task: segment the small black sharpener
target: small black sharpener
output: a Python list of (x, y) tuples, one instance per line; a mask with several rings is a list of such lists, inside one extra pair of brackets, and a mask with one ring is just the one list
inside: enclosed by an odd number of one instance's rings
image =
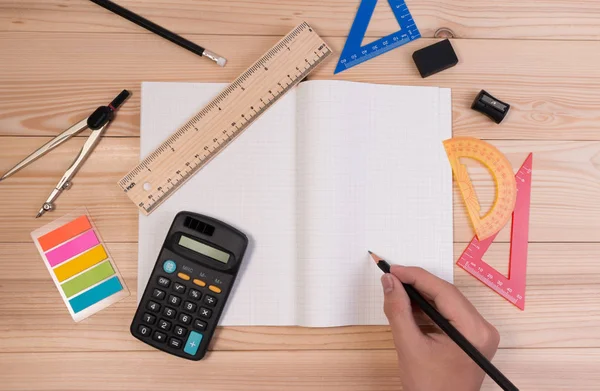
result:
[(477, 96), (472, 104), (471, 108), (487, 116), (498, 124), (500, 124), (503, 120), (507, 114), (510, 108), (510, 105), (497, 99), (488, 93), (483, 89)]
[(421, 49), (414, 52), (412, 57), (419, 72), (422, 78), (430, 76), (452, 67), (458, 63), (458, 58), (449, 40), (447, 39)]
[(181, 212), (176, 215), (161, 249), (149, 280), (131, 325), (130, 330), (131, 334), (143, 342), (165, 352), (184, 358), (197, 361), (204, 357), (238, 273), (248, 242), (246, 235), (234, 228), (213, 218), (189, 212)]

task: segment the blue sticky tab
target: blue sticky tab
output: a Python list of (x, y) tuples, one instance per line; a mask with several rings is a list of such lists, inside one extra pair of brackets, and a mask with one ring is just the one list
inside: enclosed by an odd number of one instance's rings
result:
[(75, 314), (102, 300), (122, 290), (123, 288), (117, 276), (111, 278), (88, 290), (68, 301), (69, 302)]
[(190, 355), (195, 355), (197, 352), (200, 344), (203, 338), (203, 335), (194, 331), (191, 331), (184, 348), (184, 352)]

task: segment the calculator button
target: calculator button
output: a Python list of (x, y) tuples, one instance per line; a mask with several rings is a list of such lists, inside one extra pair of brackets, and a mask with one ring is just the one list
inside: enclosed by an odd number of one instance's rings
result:
[(213, 285), (210, 285), (209, 287), (209, 291), (210, 290), (213, 292), (218, 294), (222, 292), (221, 288), (218, 287)]
[(176, 310), (173, 309), (168, 307), (165, 307), (164, 311), (163, 309), (163, 315), (167, 317), (172, 319), (175, 318), (176, 314)]
[(171, 338), (169, 341), (169, 346), (176, 349), (180, 349), (182, 345), (182, 341), (176, 338)]
[(181, 298), (177, 296), (174, 295), (170, 295), (168, 299), (168, 303), (169, 303), (174, 306), (179, 306), (179, 305), (181, 302)]
[(197, 306), (197, 305), (191, 302), (187, 301), (185, 301), (183, 307), (186, 311), (193, 312), (196, 310)]
[(158, 312), (159, 311), (161, 307), (160, 304), (157, 303), (153, 301), (149, 301), (147, 305), (147, 309), (148, 309), (154, 312)]
[(195, 355), (197, 352), (200, 344), (203, 338), (203, 335), (197, 332), (193, 331), (191, 331), (184, 348), (184, 352), (190, 355)]
[(202, 307), (201, 306), (199, 313), (200, 316), (207, 319), (211, 317), (212, 313), (212, 310)]
[(217, 299), (215, 297), (208, 295), (206, 295), (204, 299), (204, 303), (209, 306), (211, 307), (215, 307), (217, 303)]
[(189, 292), (188, 296), (193, 299), (195, 300), (199, 300), (201, 297), (201, 293), (198, 291), (194, 289), (191, 289)]
[(156, 318), (155, 316), (148, 313), (144, 313), (143, 317), (143, 321), (148, 324), (154, 324), (156, 320)]
[(197, 319), (196, 319), (193, 326), (198, 330), (203, 331), (205, 331), (207, 326), (207, 323), (201, 320)]
[(187, 332), (187, 329), (183, 327), (179, 326), (175, 326), (174, 329), (174, 334), (181, 337), (185, 336)]
[(158, 331), (155, 331), (154, 336), (153, 334), (153, 339), (158, 342), (164, 343), (166, 340), (167, 335), (163, 333)]
[(176, 268), (176, 263), (172, 260), (166, 260), (163, 264), (163, 269), (166, 273), (170, 274), (175, 272)]
[(165, 292), (161, 290), (157, 289), (154, 289), (152, 295), (153, 298), (160, 300), (164, 299), (165, 295)]
[(178, 277), (182, 279), (187, 281), (190, 280), (190, 276), (186, 274), (180, 272), (180, 273), (177, 274)]
[(206, 282), (203, 281), (198, 279), (194, 279), (193, 282), (195, 284), (201, 287), (205, 287), (206, 286)]
[(192, 319), (190, 315), (181, 313), (179, 316), (179, 321), (180, 321), (185, 324), (190, 324)]
[(168, 278), (164, 277), (158, 277), (157, 282), (159, 285), (165, 287), (169, 287), (170, 283), (170, 280)]
[(186, 289), (187, 288), (183, 285), (179, 283), (175, 283), (173, 288), (175, 292), (180, 293), (184, 293)]
[(152, 330), (148, 327), (143, 325), (140, 325), (138, 329), (138, 331), (142, 336), (146, 337), (150, 335), (151, 331)]
[(158, 327), (163, 330), (166, 331), (170, 330), (171, 326), (171, 322), (167, 321), (163, 319), (160, 319), (158, 323)]

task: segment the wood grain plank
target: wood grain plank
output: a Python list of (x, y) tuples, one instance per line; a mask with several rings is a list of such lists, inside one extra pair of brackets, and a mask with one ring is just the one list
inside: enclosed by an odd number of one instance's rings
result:
[[(139, 140), (135, 138), (104, 138), (73, 181), (73, 187), (58, 199), (55, 212), (47, 214), (40, 219), (33, 218), (52, 189), (79, 150), (84, 140), (80, 138), (70, 141), (0, 184), (0, 242), (29, 242), (31, 231), (67, 212), (81, 206), (88, 207), (105, 240), (112, 242), (137, 242), (137, 210), (115, 183), (138, 162)], [(530, 234), (530, 240), (538, 242), (600, 242), (600, 142), (497, 141), (493, 143), (504, 152), (516, 170), (529, 152), (534, 152), (534, 166)], [(29, 153), (44, 143), (46, 139), (31, 137), (2, 137), (0, 141), (0, 172), (4, 172)], [(484, 210), (494, 198), (494, 184), (484, 168), (473, 166), (470, 170)], [(460, 197), (455, 193), (454, 202), (454, 219), (455, 241), (466, 242), (471, 241), (473, 235)], [(507, 241), (509, 237), (509, 225), (498, 236), (498, 241)]]
[[(594, 0), (580, 0), (575, 4), (563, 1), (545, 0), (508, 0), (503, 2), (501, 7), (495, 6), (484, 0), (447, 0), (443, 2), (433, 0), (407, 1), (423, 37), (432, 37), (439, 27), (450, 27), (459, 38), (539, 39), (580, 40), (600, 39), (600, 4)], [(120, 4), (178, 33), (216, 34), (227, 35), (284, 35), (290, 26), (306, 20), (324, 35), (345, 37), (348, 33), (358, 5), (358, 0), (338, 0), (325, 2), (316, 0), (285, 0), (237, 1), (179, 0), (175, 3), (167, 0), (120, 0)], [(1, 0), (0, 5), (0, 31), (128, 32), (141, 33), (141, 29), (86, 1), (66, 0), (51, 1), (43, 0)], [(375, 36), (382, 36), (398, 30), (398, 26), (388, 6), (377, 7), (369, 34)]]
[[(391, 350), (358, 350), (341, 353), (337, 351), (275, 352), (218, 352), (210, 354), (205, 361), (193, 362), (179, 359), (157, 351), (138, 353), (127, 352), (85, 353), (0, 354), (0, 365), (3, 369), (0, 376), (3, 389), (18, 390), (43, 389), (60, 391), (107, 390), (157, 390), (186, 388), (192, 385), (209, 390), (249, 390), (271, 391), (312, 389), (316, 390), (397, 391), (402, 389), (397, 367), (396, 353)], [(584, 391), (597, 390), (600, 375), (597, 369), (600, 364), (600, 349), (530, 349), (526, 350), (500, 350), (493, 361), (521, 390), (546, 391), (573, 389)], [(490, 391), (499, 388), (487, 377), (481, 391)]]
[[(534, 244), (530, 248), (528, 272), (528, 286), (525, 312), (521, 312), (460, 269), (455, 267), (455, 281), (457, 285), (489, 321), (496, 325), (502, 335), (501, 346), (505, 348), (540, 347), (600, 347), (600, 287), (596, 284), (600, 277), (597, 260), (600, 256), (600, 244)], [(80, 323), (73, 323), (32, 243), (17, 244), (0, 244), (0, 294), (5, 300), (0, 301), (0, 311), (3, 315), (0, 327), (0, 352), (48, 352), (65, 351), (146, 350), (150, 349), (130, 336), (128, 328), (136, 306), (137, 244), (108, 243), (108, 247), (133, 296)], [(378, 349), (393, 347), (388, 326), (354, 326), (331, 328), (272, 327), (220, 327), (212, 349), (231, 351), (245, 350)], [(508, 244), (494, 244), (485, 259), (502, 273), (507, 270)], [(466, 245), (455, 244), (455, 259)], [(422, 318), (422, 323), (426, 325), (431, 323)], [(13, 267), (18, 258), (19, 268)]]
[[(177, 81), (230, 82), (277, 41), (279, 37), (219, 36), (194, 36), (229, 59), (228, 66), (221, 68), (163, 40), (153, 40), (148, 34), (54, 33), (10, 33), (0, 33), (0, 118), (0, 135), (55, 135), (71, 124), (87, 115), (100, 104), (105, 104), (123, 88), (131, 89), (135, 94), (123, 107), (117, 119), (107, 131), (107, 136), (134, 136), (139, 134), (139, 90), (141, 81)], [(333, 77), (337, 56), (331, 56), (310, 77), (317, 79), (331, 79), (393, 84), (441, 86), (453, 88), (454, 134), (494, 139), (600, 140), (597, 124), (600, 118), (596, 103), (600, 100), (600, 68), (594, 65), (600, 61), (600, 42), (455, 40), (454, 45), (461, 62), (458, 66), (424, 80), (419, 76), (410, 55), (416, 49), (435, 41), (428, 38), (412, 43)], [(511, 113), (500, 127), (470, 108), (473, 99), (482, 88), (511, 104)], [(342, 38), (325, 38), (338, 54), (343, 44)]]

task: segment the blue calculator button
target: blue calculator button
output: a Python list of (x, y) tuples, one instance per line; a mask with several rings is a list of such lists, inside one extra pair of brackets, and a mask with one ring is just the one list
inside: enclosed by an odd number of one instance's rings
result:
[(184, 352), (190, 355), (195, 355), (203, 338), (203, 334), (193, 331), (191, 331), (188, 337), (186, 344), (184, 348)]
[(170, 274), (175, 272), (176, 268), (176, 263), (172, 260), (168, 260), (163, 263), (163, 269), (165, 272)]

